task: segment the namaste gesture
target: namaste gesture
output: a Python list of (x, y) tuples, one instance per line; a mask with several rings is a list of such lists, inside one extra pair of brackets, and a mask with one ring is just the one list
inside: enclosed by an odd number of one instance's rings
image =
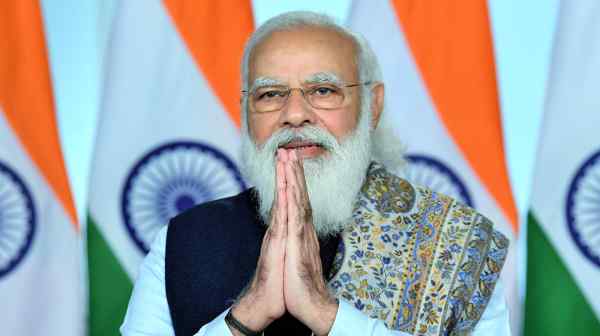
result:
[[(249, 328), (257, 331), (265, 329), (269, 324), (280, 317), (287, 311), (307, 326), (317, 335), (326, 335), (331, 328), (338, 308), (337, 302), (329, 293), (324, 279), (320, 256), (318, 239), (313, 225), (311, 210), (302, 163), (294, 149), (281, 149), (277, 151), (276, 168), (276, 196), (272, 206), (269, 228), (264, 236), (255, 275), (247, 291), (233, 308), (232, 315)], [(232, 328), (233, 335), (242, 335)]]

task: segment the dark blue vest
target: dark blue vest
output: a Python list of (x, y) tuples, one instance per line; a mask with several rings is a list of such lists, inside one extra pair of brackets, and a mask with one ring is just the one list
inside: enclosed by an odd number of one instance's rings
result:
[[(166, 292), (174, 329), (177, 336), (192, 335), (198, 331), (201, 326), (211, 321), (231, 305), (251, 279), (255, 271), (266, 226), (262, 222), (257, 210), (257, 203), (253, 190), (249, 189), (239, 195), (199, 205), (179, 215), (171, 220), (167, 235), (165, 263), (165, 278)], [(271, 324), (265, 331), (266, 335), (310, 335), (310, 330), (287, 312), (283, 317)], [(329, 274), (340, 238), (336, 237), (320, 242), (321, 254), (324, 274)]]

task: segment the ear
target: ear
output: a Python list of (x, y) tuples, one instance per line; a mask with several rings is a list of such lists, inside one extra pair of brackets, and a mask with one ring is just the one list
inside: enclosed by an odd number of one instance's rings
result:
[(371, 113), (372, 121), (371, 119), (372, 130), (375, 130), (377, 128), (384, 105), (384, 84), (378, 81), (371, 90), (372, 99), (371, 104)]

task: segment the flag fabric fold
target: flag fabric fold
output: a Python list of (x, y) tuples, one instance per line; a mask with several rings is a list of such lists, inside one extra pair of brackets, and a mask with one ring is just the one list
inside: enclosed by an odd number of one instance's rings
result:
[(84, 331), (84, 314), (80, 268), (80, 234), (74, 205), (60, 148), (41, 10), (38, 2), (33, 0), (0, 2), (0, 298), (0, 335), (82, 335)]
[(370, 43), (381, 64), (386, 93), (385, 114), (380, 123), (392, 127), (407, 147), (407, 167), (402, 173), (407, 179), (453, 197), (475, 208), (490, 218), (499, 230), (511, 240), (511, 247), (501, 276), (503, 281), (511, 314), (511, 326), (515, 335), (519, 327), (521, 305), (517, 288), (517, 213), (510, 186), (504, 152), (501, 119), (497, 88), (492, 39), (487, 7), (484, 1), (465, 2), (458, 5), (451, 2), (408, 0), (370, 2), (357, 0), (353, 4), (348, 22), (350, 27), (364, 36)]
[(598, 131), (600, 124), (600, 98), (597, 91), (600, 85), (600, 2), (584, 1), (563, 1), (560, 7), (558, 23), (553, 52), (544, 117), (534, 176), (531, 205), (527, 226), (527, 284), (524, 335), (600, 335), (600, 138)]
[(254, 28), (250, 2), (246, 0), (231, 0), (215, 2), (173, 0), (121, 2), (116, 10), (107, 56), (104, 89), (91, 177), (87, 239), (90, 291), (90, 335), (117, 335), (139, 266), (158, 230), (172, 217), (195, 204), (235, 194), (246, 188), (238, 167), (240, 64), (244, 42)]

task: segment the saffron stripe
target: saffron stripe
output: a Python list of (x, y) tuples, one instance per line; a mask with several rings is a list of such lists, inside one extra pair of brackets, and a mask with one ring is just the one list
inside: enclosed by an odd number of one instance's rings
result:
[(21, 1), (0, 1), (0, 101), (8, 122), (26, 151), (62, 204), (69, 216), (75, 228), (80, 229), (61, 151), (55, 114), (42, 19), (38, 1), (32, 0)]
[(510, 221), (515, 234), (518, 233), (518, 217), (508, 177), (504, 148), (491, 34), (489, 26), (488, 9), (485, 1), (466, 1), (458, 3), (450, 1), (393, 0), (392, 3), (413, 55), (437, 112), (451, 136), (476, 174), (481, 180)]
[(240, 108), (239, 104), (241, 87), (240, 68), (244, 45), (254, 28), (250, 0), (197, 1), (163, 0), (164, 4), (200, 70), (206, 78), (235, 125), (240, 126)]

